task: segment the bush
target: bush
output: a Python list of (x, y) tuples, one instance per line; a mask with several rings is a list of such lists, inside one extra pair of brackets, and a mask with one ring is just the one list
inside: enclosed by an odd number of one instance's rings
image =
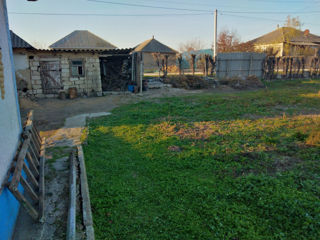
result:
[(165, 83), (171, 84), (174, 88), (194, 89), (202, 89), (209, 88), (209, 84), (208, 81), (203, 78), (204, 77), (189, 75), (184, 75), (180, 76), (176, 75), (178, 76), (168, 76), (165, 80), (164, 79)]
[(255, 88), (259, 88), (264, 87), (264, 85), (261, 81), (260, 79), (253, 75), (251, 75), (246, 78), (239, 77), (237, 76), (229, 78), (224, 79), (223, 81), (227, 83), (227, 85), (231, 86), (232, 88), (239, 89)]

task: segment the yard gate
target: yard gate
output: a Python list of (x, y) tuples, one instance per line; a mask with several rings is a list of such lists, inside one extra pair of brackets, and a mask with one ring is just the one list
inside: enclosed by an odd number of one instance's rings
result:
[(43, 92), (45, 94), (53, 94), (58, 93), (62, 86), (61, 85), (61, 80), (60, 61), (58, 60), (40, 60), (40, 74)]

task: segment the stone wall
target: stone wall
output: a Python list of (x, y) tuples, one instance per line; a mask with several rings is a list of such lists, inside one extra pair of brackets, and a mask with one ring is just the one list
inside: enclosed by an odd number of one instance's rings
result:
[[(27, 94), (32, 94), (38, 97), (57, 97), (58, 92), (55, 93), (45, 94), (43, 90), (43, 86), (41, 77), (40, 72), (40, 61), (58, 61), (60, 64), (60, 77), (61, 89), (68, 93), (68, 89), (73, 87), (77, 88), (78, 95), (81, 96), (85, 95), (87, 96), (96, 95), (100, 96), (102, 92), (101, 85), (100, 67), (99, 58), (99, 54), (82, 52), (80, 53), (73, 52), (33, 51), (27, 52), (29, 62), (31, 79), (30, 84), (31, 88), (29, 88)], [(78, 77), (73, 77), (71, 73), (71, 60), (83, 60), (84, 64), (84, 76)]]

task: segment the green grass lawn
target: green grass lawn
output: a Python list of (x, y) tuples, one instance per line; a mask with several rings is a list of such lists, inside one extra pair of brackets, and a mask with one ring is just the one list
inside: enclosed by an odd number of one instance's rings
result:
[(89, 132), (87, 143), (84, 147), (96, 238), (101, 239), (276, 239), (320, 239), (320, 114), (320, 80), (295, 80), (291, 81), (267, 83), (268, 89), (224, 94), (212, 94), (151, 100), (121, 107), (114, 110), (111, 116), (88, 121)]

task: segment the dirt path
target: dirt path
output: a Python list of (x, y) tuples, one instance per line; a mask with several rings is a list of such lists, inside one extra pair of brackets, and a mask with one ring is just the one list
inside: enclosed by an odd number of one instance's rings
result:
[(116, 107), (124, 104), (137, 102), (142, 100), (155, 98), (198, 94), (206, 92), (226, 92), (235, 91), (229, 88), (204, 90), (188, 90), (172, 88), (165, 88), (163, 89), (149, 90), (141, 96), (135, 94), (125, 95), (110, 95), (101, 97), (83, 98), (79, 98), (71, 100), (47, 99), (41, 99), (34, 101), (24, 98), (20, 99), (21, 116), (26, 116), (29, 110), (33, 109), (36, 123), (40, 131), (46, 131), (45, 135), (48, 136), (52, 134), (52, 131), (56, 130), (64, 126), (64, 122), (66, 118), (82, 114), (102, 112), (109, 112)]

